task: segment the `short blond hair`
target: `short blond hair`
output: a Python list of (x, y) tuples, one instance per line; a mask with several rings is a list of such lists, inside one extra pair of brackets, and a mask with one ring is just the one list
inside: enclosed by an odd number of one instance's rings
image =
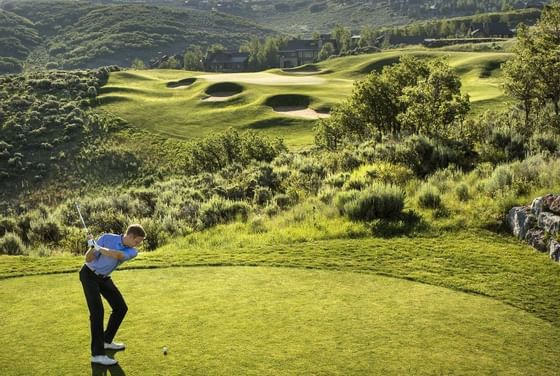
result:
[(141, 237), (145, 238), (146, 237), (146, 233), (142, 226), (139, 224), (130, 224), (126, 230), (125, 235), (132, 235), (136, 237)]

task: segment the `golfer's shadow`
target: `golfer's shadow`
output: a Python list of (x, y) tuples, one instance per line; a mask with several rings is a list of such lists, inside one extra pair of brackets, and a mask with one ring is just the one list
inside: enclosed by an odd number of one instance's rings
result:
[[(92, 376), (125, 376), (125, 373), (119, 364), (114, 365), (110, 366), (106, 366), (94, 363), (91, 363)], [(115, 351), (111, 351), (107, 350), (105, 354), (111, 358), (114, 358)]]

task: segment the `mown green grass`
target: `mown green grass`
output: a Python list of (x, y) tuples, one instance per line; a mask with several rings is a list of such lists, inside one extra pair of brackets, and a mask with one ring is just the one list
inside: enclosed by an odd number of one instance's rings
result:
[[(335, 239), (341, 235), (320, 227), (310, 231), (299, 230), (295, 224), (284, 231), (271, 231), (267, 233), (251, 233), (249, 224), (238, 223), (219, 227), (203, 233), (196, 233), (149, 253), (141, 253), (137, 259), (122, 266), (126, 269), (184, 266), (274, 266), (373, 273), (416, 281), (467, 292), (488, 296), (531, 313), (556, 325), (560, 325), (560, 268), (544, 255), (510, 237), (500, 236), (487, 231), (447, 233), (431, 236), (381, 238)], [(56, 256), (43, 258), (18, 256), (2, 256), (0, 260), (0, 279), (27, 275), (72, 272), (78, 270), (83, 258), (74, 256)], [(356, 228), (355, 236), (365, 236)]]
[[(511, 54), (496, 52), (462, 52), (415, 49), (402, 49), (373, 54), (344, 57), (328, 60), (309, 67), (310, 72), (285, 72), (275, 69), (265, 72), (235, 74), (217, 74), (171, 70), (151, 70), (129, 71), (112, 73), (108, 83), (100, 92), (100, 109), (109, 111), (121, 117), (134, 126), (169, 137), (189, 140), (199, 138), (232, 127), (240, 130), (255, 129), (268, 135), (283, 137), (289, 146), (296, 147), (312, 144), (315, 120), (280, 114), (266, 105), (268, 98), (279, 95), (304, 95), (310, 98), (309, 108), (327, 111), (350, 95), (354, 81), (365, 77), (367, 73), (398, 61), (400, 56), (408, 54), (420, 57), (447, 57), (450, 64), (459, 74), (463, 83), (463, 92), (470, 94), (474, 114), (479, 113), (486, 109), (506, 106), (504, 95), (500, 86), (500, 64), (508, 59)], [(202, 100), (208, 97), (206, 90), (218, 82), (232, 82), (241, 86), (243, 90), (224, 102), (209, 102)], [(198, 78), (192, 85), (172, 89), (167, 87), (167, 83), (188, 78)]]
[[(466, 374), (555, 375), (560, 350), (556, 345), (560, 339), (560, 329), (523, 311), (491, 299), (409, 281), (355, 273), (277, 268), (203, 267), (199, 268), (174, 268), (117, 272), (113, 277), (128, 301), (129, 312), (117, 337), (129, 346), (125, 351), (113, 355), (121, 362), (114, 374), (211, 375), (379, 374), (400, 375)], [(0, 297), (3, 304), (1, 344), (6, 350), (0, 356), (2, 375), (105, 374), (104, 367), (92, 367), (89, 362), (89, 323), (87, 311), (77, 273), (67, 275), (34, 276), (1, 281)], [(169, 348), (167, 357), (162, 354), (162, 346)]]

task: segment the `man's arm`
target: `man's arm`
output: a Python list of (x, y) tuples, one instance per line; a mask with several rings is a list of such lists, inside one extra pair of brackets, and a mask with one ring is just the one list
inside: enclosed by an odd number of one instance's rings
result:
[[(104, 247), (99, 246), (95, 241), (92, 242), (93, 246), (87, 251), (85, 256), (86, 262), (90, 262), (94, 260), (97, 256), (99, 254), (114, 258), (118, 260), (123, 260), (125, 257), (124, 253)], [(88, 241), (92, 241), (94, 237), (90, 234), (88, 234)]]
[(85, 260), (86, 262), (90, 262), (92, 261), (96, 258), (97, 252), (94, 248), (91, 248), (86, 252), (85, 256)]
[(114, 258), (118, 260), (122, 260), (126, 257), (125, 256), (122, 252), (114, 250), (109, 249), (104, 247), (99, 247), (98, 251), (97, 252), (101, 253), (103, 255)]

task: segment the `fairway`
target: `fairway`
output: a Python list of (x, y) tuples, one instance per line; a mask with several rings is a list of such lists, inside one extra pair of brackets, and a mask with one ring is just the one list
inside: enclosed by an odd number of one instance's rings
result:
[[(359, 273), (263, 267), (193, 267), (119, 271), (113, 277), (127, 300), (129, 312), (117, 337), (129, 346), (115, 356), (121, 363), (115, 374), (142, 375), (201, 375), (364, 374), (413, 375), (454, 374), (552, 375), (557, 373), (557, 360), (560, 355), (560, 330), (551, 324), (523, 311), (492, 299), (409, 281)], [(0, 344), (4, 350), (0, 356), (1, 375), (66, 375), (103, 374), (104, 369), (90, 366), (88, 315), (77, 273), (13, 278), (0, 281), (0, 299), (2, 306)], [(161, 351), (164, 345), (170, 349), (166, 357)]]
[[(351, 94), (354, 82), (365, 77), (370, 72), (398, 62), (401, 55), (413, 55), (420, 58), (445, 57), (459, 75), (463, 84), (462, 91), (469, 94), (474, 114), (490, 109), (504, 108), (507, 99), (502, 92), (500, 65), (510, 57), (509, 53), (493, 52), (457, 52), (430, 50), (401, 49), (385, 51), (380, 53), (334, 58), (296, 70), (284, 71), (275, 68), (265, 72), (245, 73), (208, 73), (177, 70), (132, 70), (112, 73), (107, 84), (99, 92), (99, 108), (115, 114), (129, 122), (132, 126), (168, 137), (188, 140), (197, 139), (232, 127), (238, 130), (255, 130), (270, 136), (282, 137), (288, 146), (297, 147), (313, 144), (315, 119), (320, 116), (312, 112), (300, 113), (276, 111), (269, 103), (274, 102), (279, 107), (296, 107), (302, 111), (316, 110), (324, 115)], [(237, 88), (234, 92), (219, 89), (231, 85)], [(279, 103), (276, 98), (283, 98)]]

